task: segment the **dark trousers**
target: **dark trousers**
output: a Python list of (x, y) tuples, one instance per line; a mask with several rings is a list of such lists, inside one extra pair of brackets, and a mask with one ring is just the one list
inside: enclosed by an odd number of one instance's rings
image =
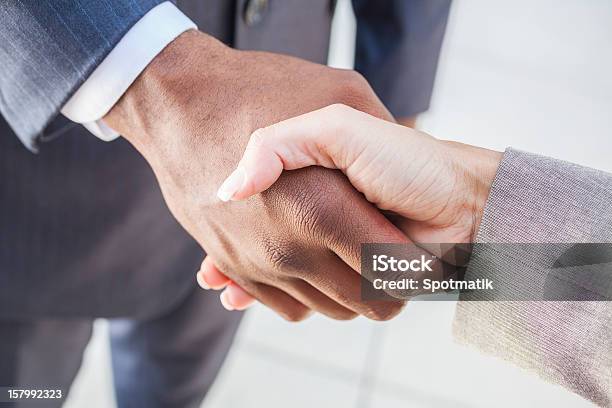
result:
[[(163, 315), (146, 320), (114, 319), (110, 320), (110, 330), (113, 374), (116, 399), (119, 408), (192, 407), (198, 407), (212, 384), (231, 344), (242, 314), (227, 312), (221, 308), (216, 295), (193, 288), (193, 292), (173, 309)], [(84, 350), (92, 334), (92, 319), (64, 319), (58, 318), (27, 321), (0, 320), (0, 384), (18, 388), (59, 388), (68, 391), (81, 365)], [(59, 407), (65, 399), (0, 405), (10, 407)]]

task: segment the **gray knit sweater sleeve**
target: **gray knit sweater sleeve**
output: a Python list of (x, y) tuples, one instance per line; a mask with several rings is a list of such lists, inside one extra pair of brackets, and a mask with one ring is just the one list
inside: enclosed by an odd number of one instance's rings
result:
[[(458, 341), (510, 361), (536, 373), (544, 379), (561, 385), (602, 406), (612, 406), (612, 301), (507, 301), (480, 301), (480, 293), (465, 293), (458, 304), (453, 328), (455, 337)], [(505, 153), (494, 181), (477, 238), (480, 243), (612, 243), (612, 175), (566, 162), (519, 151), (508, 149)], [(518, 290), (538, 283), (538, 277), (532, 273), (542, 268), (540, 264), (546, 262), (544, 253), (540, 262), (537, 257), (500, 269), (499, 273)], [(493, 265), (482, 260), (493, 258), (485, 245), (474, 252), (466, 276), (476, 275)]]

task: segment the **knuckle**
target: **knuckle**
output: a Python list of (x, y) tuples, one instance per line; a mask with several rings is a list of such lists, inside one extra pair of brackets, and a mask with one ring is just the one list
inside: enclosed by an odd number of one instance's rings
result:
[(234, 275), (232, 271), (233, 269), (229, 262), (227, 262), (222, 258), (218, 259), (215, 259), (214, 264), (215, 268), (223, 274), (229, 277), (232, 275)]
[(326, 222), (326, 212), (323, 207), (324, 204), (319, 200), (315, 198), (311, 200), (308, 200), (302, 197), (296, 201), (296, 221), (300, 230), (301, 230), (312, 236), (316, 234), (320, 226)]
[[(269, 213), (284, 225), (285, 231), (281, 234), (285, 238), (276, 240), (287, 245), (292, 245), (299, 242), (299, 246), (312, 245), (319, 248), (330, 239), (342, 234), (343, 228), (338, 228), (347, 217), (346, 212), (348, 204), (345, 200), (351, 198), (354, 190), (350, 186), (341, 173), (314, 167), (309, 168), (286, 172), (272, 187), (261, 194), (263, 204)], [(268, 251), (276, 263), (284, 264), (287, 259), (276, 245), (271, 245)]]
[(296, 275), (306, 267), (306, 263), (302, 258), (301, 251), (290, 245), (285, 245), (269, 240), (263, 240), (265, 261), (267, 265), (271, 266), (274, 271), (288, 273)]
[(341, 203), (335, 199), (329, 199), (337, 194), (338, 183), (333, 182), (330, 178), (331, 173), (327, 171), (319, 169), (305, 169), (311, 177), (306, 178), (300, 189), (294, 197), (291, 208), (292, 217), (296, 224), (296, 228), (308, 237), (320, 237), (329, 235), (330, 231), (338, 230), (337, 226), (342, 213)]
[(365, 313), (365, 317), (377, 321), (387, 321), (391, 319), (399, 314), (403, 308), (404, 303), (400, 302), (378, 302), (370, 306), (372, 307)]
[(333, 103), (325, 108), (326, 112), (327, 113), (328, 113), (331, 118), (334, 118), (347, 112), (351, 110), (352, 109), (348, 106), (342, 103)]
[(340, 78), (337, 82), (337, 88), (335, 96), (337, 102), (360, 111), (366, 112), (377, 117), (387, 119), (391, 119), (390, 115), (386, 110), (378, 98), (368, 82), (361, 74), (355, 71), (343, 71)]
[(371, 88), (368, 82), (362, 75), (355, 71), (342, 71), (342, 77), (338, 83), (338, 87), (342, 94), (341, 100), (343, 104), (351, 106), (342, 100), (346, 98), (353, 99), (366, 99), (371, 97)]
[(334, 312), (333, 314), (329, 314), (329, 317), (335, 320), (346, 321), (352, 320), (356, 318), (359, 314), (355, 312), (348, 310), (344, 311)]
[(325, 113), (324, 118), (325, 124), (328, 129), (335, 134), (343, 131), (351, 122), (352, 115), (355, 111), (354, 109), (344, 104), (340, 103), (335, 103), (330, 105), (325, 108)]
[(343, 72), (346, 74), (347, 81), (348, 81), (356, 87), (359, 88), (369, 88), (368, 82), (367, 81), (364, 76), (357, 71), (353, 70), (348, 70)]
[(259, 128), (252, 133), (247, 144), (247, 148), (252, 149), (258, 149), (264, 146), (271, 132), (271, 128)]
[(299, 322), (304, 320), (308, 318), (311, 314), (310, 310), (304, 308), (296, 309), (292, 309), (283, 311), (281, 315), (286, 321), (291, 322)]
[(293, 203), (293, 207), (292, 212), (295, 216), (296, 223), (300, 230), (309, 234), (316, 232), (318, 225), (325, 220), (323, 220), (326, 211), (322, 208), (326, 206), (325, 200), (324, 200), (311, 189), (307, 188), (303, 188), (296, 197)]

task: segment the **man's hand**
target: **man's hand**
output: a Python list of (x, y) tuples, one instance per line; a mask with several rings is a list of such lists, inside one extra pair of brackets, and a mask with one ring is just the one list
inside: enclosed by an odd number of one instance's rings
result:
[(180, 36), (155, 59), (105, 118), (106, 123), (119, 132), (141, 152), (154, 170), (169, 208), (182, 225), (214, 258), (219, 269), (246, 290), (289, 320), (302, 320), (312, 309), (338, 319), (348, 319), (360, 314), (379, 320), (397, 315), (402, 305), (399, 301), (364, 303), (360, 299), (360, 244), (364, 242), (406, 242), (405, 236), (355, 190), (340, 172), (323, 169), (304, 169), (283, 175), (273, 188), (244, 202), (221, 203), (216, 197), (216, 188), (236, 164), (252, 132), (256, 129), (334, 103), (343, 103), (389, 121), (393, 119), (364, 80), (354, 72), (333, 69), (294, 58), (262, 52), (236, 51), (199, 32), (191, 31)]

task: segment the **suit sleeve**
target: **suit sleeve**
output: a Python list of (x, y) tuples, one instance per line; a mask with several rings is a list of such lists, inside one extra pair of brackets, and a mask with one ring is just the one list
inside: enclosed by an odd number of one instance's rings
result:
[(58, 115), (59, 110), (132, 26), (153, 7), (165, 0), (66, 0), (62, 1), (42, 0), (3, 0), (0, 6), (0, 91), (0, 112), (24, 144), (31, 150), (36, 151), (38, 137), (53, 118)]
[[(589, 242), (609, 248), (612, 241), (612, 174), (508, 148), (497, 172), (479, 229), (476, 245), (466, 273), (468, 279), (480, 276), (492, 276), (503, 282), (510, 292), (503, 300), (487, 298), (482, 292), (463, 293), (457, 307), (454, 325), (455, 338), (461, 342), (516, 364), (535, 373), (545, 380), (561, 385), (601, 406), (612, 406), (612, 303), (609, 296), (611, 284), (609, 258), (602, 264), (590, 262), (583, 264), (595, 268), (605, 266), (605, 278), (594, 281), (606, 295), (602, 298), (586, 297), (578, 301), (574, 296), (545, 300), (528, 296), (542, 283), (546, 283), (546, 272), (557, 256), (550, 257), (556, 250), (568, 246), (584, 253), (575, 254), (576, 259), (589, 259)], [(544, 250), (531, 251), (533, 257), (518, 257), (505, 251), (500, 243), (547, 244), (535, 246)], [(588, 268), (580, 268), (568, 279), (561, 281), (564, 291), (556, 293), (572, 293), (573, 281), (583, 279)], [(581, 282), (581, 292), (592, 296), (593, 289)], [(531, 299), (527, 301), (508, 301), (508, 299)]]
[(451, 0), (352, 0), (357, 22), (355, 69), (366, 77), (377, 94), (393, 115), (398, 118), (411, 117), (428, 109), (432, 93), (440, 51), (446, 27)]

